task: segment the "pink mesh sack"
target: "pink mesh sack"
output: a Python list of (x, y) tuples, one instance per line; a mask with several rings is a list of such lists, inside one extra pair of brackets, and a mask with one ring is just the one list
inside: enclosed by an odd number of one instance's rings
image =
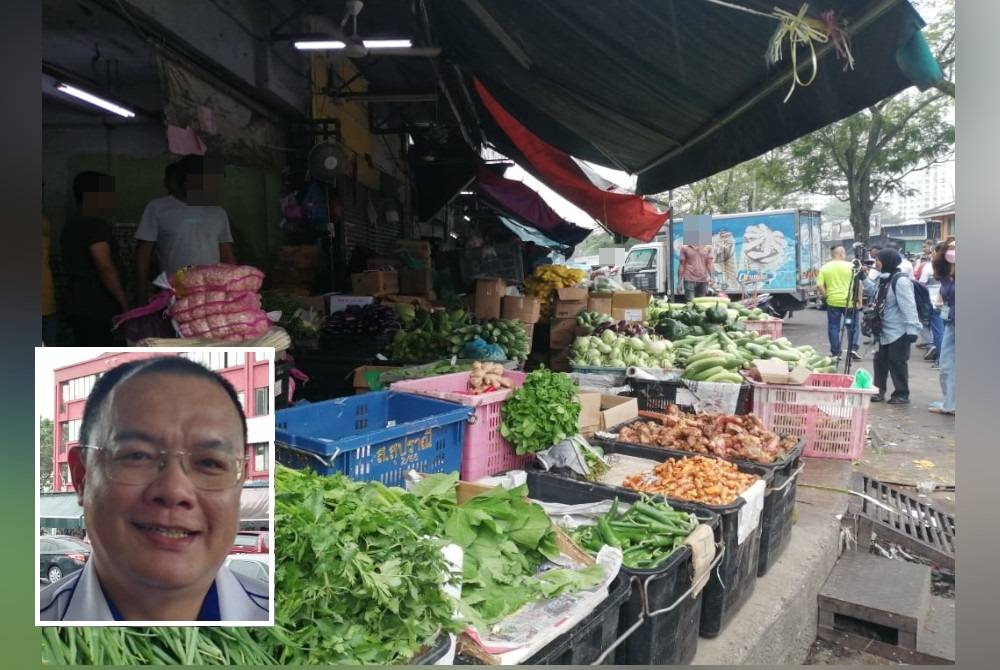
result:
[(193, 266), (179, 270), (170, 277), (170, 283), (175, 292), (180, 296), (199, 291), (223, 291), (231, 293), (258, 292), (264, 279), (264, 273), (252, 266), (220, 264), (215, 265)]

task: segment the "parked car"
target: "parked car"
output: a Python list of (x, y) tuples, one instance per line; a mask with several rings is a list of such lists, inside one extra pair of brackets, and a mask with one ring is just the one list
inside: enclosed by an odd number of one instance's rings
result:
[(42, 536), (39, 540), (39, 558), (40, 578), (53, 582), (57, 581), (63, 577), (81, 569), (89, 558), (91, 550), (90, 545), (72, 536)]
[(245, 575), (269, 584), (271, 572), (271, 556), (267, 554), (238, 554), (227, 556), (223, 564), (234, 572)]
[(228, 554), (242, 554), (249, 553), (254, 554), (269, 553), (269, 533), (265, 531), (239, 531)]

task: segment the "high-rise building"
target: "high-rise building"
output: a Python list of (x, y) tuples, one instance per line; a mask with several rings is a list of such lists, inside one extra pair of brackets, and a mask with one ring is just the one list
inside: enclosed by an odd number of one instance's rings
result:
[(920, 212), (927, 210), (938, 205), (955, 199), (955, 161), (950, 161), (946, 163), (936, 164), (927, 169), (907, 175), (902, 181), (904, 188), (915, 190), (911, 196), (904, 196), (897, 194), (887, 195), (882, 198), (882, 203), (901, 218), (903, 222), (919, 219)]
[(247, 481), (267, 480), (269, 475), (268, 443), (272, 439), (274, 423), (271, 411), (273, 400), (270, 396), (270, 373), (268, 360), (251, 353), (229, 351), (219, 348), (210, 347), (195, 351), (182, 353), (151, 350), (106, 353), (91, 360), (56, 369), (54, 373), (54, 410), (52, 492), (69, 492), (74, 490), (70, 475), (68, 455), (70, 449), (79, 444), (79, 436), (86, 400), (96, 381), (107, 371), (123, 363), (160, 355), (178, 355), (183, 356), (219, 373), (234, 386), (247, 417), (248, 437), (246, 451)]

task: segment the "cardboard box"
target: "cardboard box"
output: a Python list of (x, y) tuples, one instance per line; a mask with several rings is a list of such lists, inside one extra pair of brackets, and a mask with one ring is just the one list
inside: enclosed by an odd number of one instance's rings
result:
[(418, 260), (429, 261), (431, 258), (431, 247), (429, 242), (423, 241), (401, 240), (397, 242), (397, 248), (400, 252)]
[(640, 291), (620, 291), (612, 294), (612, 305), (611, 316), (616, 321), (624, 320), (627, 321), (644, 321), (645, 319), (650, 297), (650, 294)]
[(794, 385), (801, 385), (807, 380), (811, 373), (809, 369), (802, 366), (796, 366), (790, 370), (786, 361), (775, 359), (753, 359), (751, 369), (756, 372), (756, 376), (760, 381), (771, 384)]
[(505, 296), (502, 299), (502, 318), (516, 320), (526, 323), (532, 324), (537, 323), (540, 319), (540, 299), (533, 297)]
[(550, 324), (550, 336), (549, 341), (551, 351), (557, 351), (567, 349), (571, 346), (577, 335), (577, 324), (575, 318), (565, 318), (561, 319), (553, 319)]
[(398, 272), (403, 266), (402, 261), (396, 258), (380, 257), (368, 259), (367, 264), (367, 270), (393, 270)]
[(553, 318), (562, 318), (575, 317), (581, 311), (587, 308), (588, 290), (583, 288), (561, 288), (556, 290), (553, 300)]
[(399, 271), (399, 285), (401, 293), (407, 295), (429, 296), (433, 294), (433, 271), (430, 269), (414, 269), (404, 268)]
[(587, 307), (588, 311), (603, 314), (610, 316), (612, 314), (613, 294), (609, 293), (594, 293), (589, 295)]
[(370, 379), (377, 384), (377, 377), (379, 374), (397, 369), (396, 367), (388, 366), (379, 366), (365, 365), (354, 369), (353, 386), (356, 394), (366, 393), (372, 390), (369, 380)]
[(584, 392), (582, 391), (577, 393), (577, 398), (580, 403), (581, 407), (578, 423), (581, 434), (587, 431), (594, 432), (600, 424), (601, 402), (601, 394), (596, 392)]
[(352, 305), (363, 306), (374, 303), (374, 296), (338, 294), (326, 294), (327, 313), (330, 314), (345, 310)]
[(579, 425), (582, 434), (590, 435), (598, 431), (607, 430), (622, 423), (627, 422), (638, 417), (638, 400), (634, 398), (590, 392), (581, 392), (577, 394), (581, 404), (581, 411)]
[(399, 294), (399, 277), (397, 272), (380, 270), (352, 274), (352, 294), (366, 296), (375, 296)]
[(474, 313), (477, 318), (486, 319), (497, 319), (501, 317), (502, 300), (506, 290), (506, 283), (504, 279), (498, 278), (483, 278), (477, 280), (476, 285), (475, 308)]

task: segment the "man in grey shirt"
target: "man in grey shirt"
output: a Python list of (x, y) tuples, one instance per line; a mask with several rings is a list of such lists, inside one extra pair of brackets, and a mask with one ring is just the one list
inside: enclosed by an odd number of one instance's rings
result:
[(139, 304), (143, 304), (148, 300), (150, 285), (150, 268), (154, 247), (160, 270), (169, 275), (188, 265), (236, 264), (229, 220), (225, 210), (217, 204), (221, 189), (222, 165), (196, 155), (188, 155), (166, 169), (165, 185), (170, 194), (153, 200), (146, 206), (135, 235), (137, 241), (136, 256)]

